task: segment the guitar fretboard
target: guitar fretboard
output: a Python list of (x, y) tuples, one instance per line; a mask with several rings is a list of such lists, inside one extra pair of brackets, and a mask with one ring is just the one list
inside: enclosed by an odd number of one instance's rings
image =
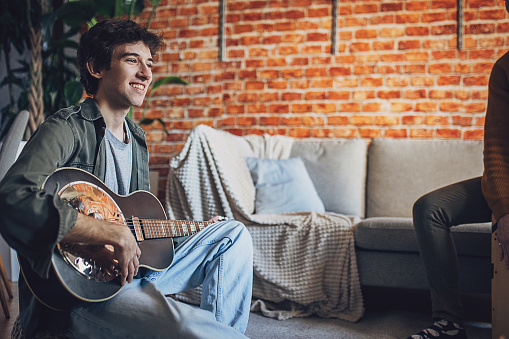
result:
[(146, 239), (153, 239), (186, 236), (194, 234), (200, 231), (212, 223), (207, 221), (196, 221), (174, 220), (143, 219), (141, 219), (134, 217), (128, 221), (130, 227), (132, 223), (132, 230), (138, 241), (142, 241)]

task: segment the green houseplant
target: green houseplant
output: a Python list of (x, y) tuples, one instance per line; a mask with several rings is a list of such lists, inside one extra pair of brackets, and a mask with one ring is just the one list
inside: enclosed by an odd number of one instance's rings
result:
[[(52, 0), (50, 5), (47, 0), (26, 0), (15, 2), (2, 2), (0, 6), (0, 45), (6, 60), (7, 75), (0, 82), (0, 87), (8, 86), (10, 95), (8, 104), (0, 109), (3, 118), (0, 122), (0, 138), (10, 119), (16, 115), (20, 110), (28, 108), (30, 100), (41, 100), (45, 117), (61, 108), (78, 103), (83, 94), (83, 88), (79, 81), (79, 73), (76, 67), (76, 50), (78, 45), (76, 37), (82, 29), (92, 26), (103, 18), (124, 16), (130, 19), (134, 15), (140, 15), (145, 6), (145, 0), (71, 0), (64, 3), (64, 0)], [(33, 80), (34, 63), (32, 57), (30, 62), (19, 60), (21, 66), (13, 70), (10, 66), (9, 57), (12, 46), (21, 54), (27, 50), (40, 57), (42, 82), (39, 89), (42, 93), (41, 98), (29, 99), (30, 85)], [(148, 100), (159, 86), (172, 83), (183, 84), (188, 84), (180, 78), (170, 76), (154, 82)], [(161, 0), (151, 0), (152, 8), (147, 23), (147, 28)], [(148, 101), (139, 124), (151, 124), (153, 119), (145, 119), (145, 113), (148, 106)], [(16, 100), (13, 96), (14, 87), (18, 87), (22, 91)], [(34, 42), (27, 38), (32, 35), (39, 35), (40, 40)], [(39, 46), (41, 51), (35, 51)], [(2, 120), (7, 120), (5, 124)]]

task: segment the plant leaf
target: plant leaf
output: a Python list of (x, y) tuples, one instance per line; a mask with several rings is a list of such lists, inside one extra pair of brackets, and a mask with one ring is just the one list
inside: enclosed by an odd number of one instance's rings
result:
[(142, 118), (139, 123), (139, 125), (149, 125), (153, 123), (154, 121), (158, 121), (162, 126), (162, 128), (167, 136), (169, 135), (169, 133), (164, 122), (161, 118), (152, 119), (148, 118)]
[(82, 97), (84, 89), (82, 85), (79, 81), (67, 81), (64, 87), (64, 91), (65, 99), (68, 105), (76, 105)]
[(189, 83), (179, 77), (175, 76), (168, 76), (163, 78), (162, 78), (155, 81), (152, 86), (152, 92), (162, 85), (169, 84), (179, 84), (186, 85)]
[(88, 21), (95, 16), (97, 10), (95, 5), (92, 1), (81, 0), (77, 1), (68, 2), (64, 3), (57, 11), (57, 17), (61, 18), (64, 22), (66, 24), (71, 27), (77, 27), (81, 26), (81, 22)]

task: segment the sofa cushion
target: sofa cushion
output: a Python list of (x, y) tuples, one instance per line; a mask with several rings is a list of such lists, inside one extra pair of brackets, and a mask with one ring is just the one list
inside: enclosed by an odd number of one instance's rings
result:
[(483, 167), (483, 145), (482, 141), (452, 140), (428, 140), (376, 139), (371, 142), (368, 153), (367, 206), (366, 217), (411, 217), (413, 203), (421, 196), (428, 192), (450, 184), (482, 175)]
[(316, 191), (303, 162), (300, 158), (278, 159), (252, 158), (245, 158), (247, 165), (249, 169), (256, 188), (255, 213), (260, 214), (276, 214), (290, 212), (312, 211), (325, 212), (324, 206)]
[[(355, 243), (356, 247), (369, 250), (403, 252), (419, 252), (417, 245), (412, 219), (410, 218), (403, 218), (376, 217), (363, 220), (355, 226), (354, 231)], [(491, 256), (491, 223), (481, 223), (477, 224), (460, 225), (451, 228), (458, 255), (489, 257)]]
[(320, 141), (295, 141), (292, 148), (290, 157), (300, 157), (304, 162), (318, 193), (324, 204), (326, 211), (360, 217), (364, 216), (367, 154), (367, 144), (365, 140), (357, 139), (350, 140)]

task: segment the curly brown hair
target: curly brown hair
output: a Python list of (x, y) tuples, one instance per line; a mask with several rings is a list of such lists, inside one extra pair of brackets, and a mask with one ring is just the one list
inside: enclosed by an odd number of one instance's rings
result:
[(80, 72), (80, 80), (89, 95), (95, 95), (98, 88), (98, 79), (94, 78), (89, 72), (86, 65), (90, 62), (95, 70), (110, 70), (113, 52), (117, 46), (129, 43), (143, 42), (149, 49), (153, 56), (163, 45), (163, 40), (162, 36), (150, 32), (145, 28), (140, 27), (138, 24), (130, 20), (116, 19), (110, 19), (99, 22), (82, 35), (77, 52), (77, 62)]

